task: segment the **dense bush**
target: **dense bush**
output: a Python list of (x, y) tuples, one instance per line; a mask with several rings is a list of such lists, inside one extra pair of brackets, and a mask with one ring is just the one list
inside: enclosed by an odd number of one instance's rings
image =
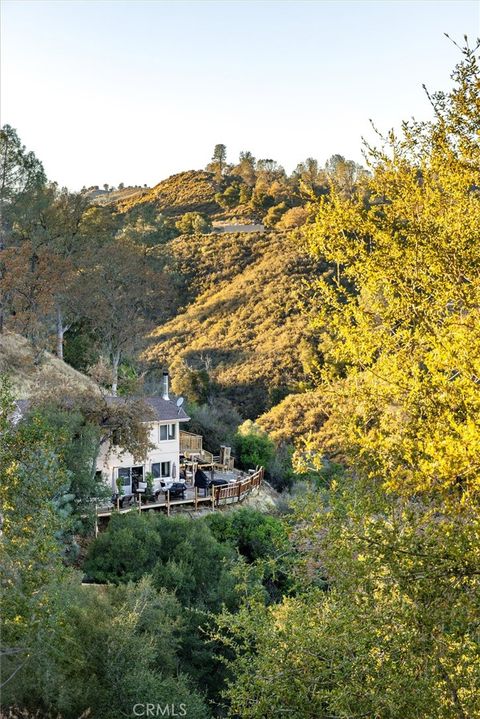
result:
[(251, 566), (253, 565), (257, 573), (257, 579), (261, 581), (266, 593), (265, 600), (269, 603), (280, 601), (284, 595), (292, 590), (293, 586), (291, 574), (291, 567), (295, 559), (293, 548), (289, 540), (285, 524), (280, 519), (260, 512), (250, 508), (242, 508), (234, 512), (212, 514), (205, 520), (214, 534), (220, 541), (233, 545)]
[(294, 452), (294, 448), (292, 444), (281, 443), (275, 447), (274, 454), (267, 468), (269, 480), (273, 487), (280, 492), (291, 489), (298, 477), (293, 468), (292, 463), (292, 459)]
[(125, 515), (113, 515), (110, 520), (107, 531), (101, 533), (90, 545), (84, 568), (88, 577), (98, 582), (110, 582), (115, 584), (138, 580), (146, 573), (151, 572), (158, 560), (158, 554), (162, 545), (162, 541), (158, 528), (158, 518), (154, 516), (139, 515), (135, 513), (129, 513)]
[(286, 212), (288, 208), (285, 202), (282, 202), (278, 204), (270, 207), (263, 219), (263, 223), (265, 226), (270, 228), (275, 226)]
[(176, 228), (180, 233), (188, 235), (199, 234), (205, 234), (211, 231), (211, 223), (207, 218), (196, 212), (187, 212), (176, 223)]
[(281, 520), (253, 509), (244, 507), (233, 512), (227, 513), (214, 513), (207, 517), (205, 521), (218, 541), (232, 544), (249, 563), (259, 559), (273, 556), (280, 551), (284, 551), (288, 541), (285, 526)]
[[(85, 571), (91, 579), (118, 584), (150, 574), (152, 586), (160, 592), (171, 592), (182, 606), (182, 639), (178, 649), (178, 656), (182, 666), (209, 698), (217, 701), (225, 676), (224, 666), (215, 654), (225, 655), (225, 648), (209, 643), (205, 632), (214, 626), (214, 614), (225, 608), (235, 612), (242, 598), (239, 584), (265, 596), (259, 572), (249, 573), (248, 568), (236, 552), (234, 542), (225, 540), (215, 534), (204, 520), (192, 520), (184, 516), (168, 517), (153, 514), (148, 516), (131, 513), (112, 517), (109, 526), (91, 545), (85, 564)], [(265, 533), (265, 543), (269, 539)]]
[(224, 603), (230, 606), (235, 606), (235, 580), (231, 570), (235, 561), (235, 555), (228, 546), (218, 541), (204, 522), (194, 521), (184, 516), (169, 518), (161, 515), (157, 517), (156, 528), (161, 537), (161, 547), (158, 553), (158, 560), (152, 574), (155, 586), (164, 587), (174, 592), (184, 606), (190, 606), (199, 609), (218, 610)]
[(223, 603), (233, 607), (235, 603), (235, 580), (230, 570), (235, 562), (235, 554), (229, 546), (218, 541), (204, 522), (191, 520), (183, 516), (168, 518), (160, 514), (140, 515), (132, 512), (125, 515), (113, 515), (106, 530), (99, 535), (90, 545), (84, 568), (88, 577), (97, 581), (117, 584), (139, 579), (147, 573), (151, 573), (154, 585), (158, 588), (164, 587), (174, 592), (184, 606), (193, 606), (210, 610), (219, 610)]
[(280, 229), (290, 230), (301, 226), (305, 223), (309, 215), (309, 211), (304, 207), (293, 207), (287, 210), (282, 216), (277, 224), (277, 228)]
[(104, 588), (81, 586), (75, 581), (50, 588), (51, 625), (38, 628), (28, 661), (29, 671), (24, 675), (21, 683), (15, 679), (5, 690), (2, 700), (8, 705), (10, 697), (29, 710), (40, 709), (64, 719), (78, 719), (80, 715), (100, 719), (116, 719), (120, 716), (132, 716), (134, 704), (176, 705), (178, 714), (183, 703), (188, 716), (197, 719), (206, 719), (211, 716), (201, 695), (187, 676), (178, 672), (180, 644), (185, 627), (181, 619), (182, 610), (174, 596), (164, 591), (156, 592), (147, 578), (138, 584)]
[(246, 420), (238, 429), (235, 439), (235, 451), (238, 462), (242, 468), (247, 469), (254, 468), (258, 466), (268, 467), (274, 456), (274, 445), (266, 433), (257, 425), (250, 420)]

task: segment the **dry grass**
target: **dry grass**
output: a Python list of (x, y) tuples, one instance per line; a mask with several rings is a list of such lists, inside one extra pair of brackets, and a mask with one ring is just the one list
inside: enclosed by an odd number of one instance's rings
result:
[(63, 396), (88, 391), (99, 392), (99, 388), (93, 381), (46, 351), (41, 354), (39, 361), (36, 361), (37, 355), (29, 341), (19, 335), (9, 332), (4, 332), (0, 337), (0, 373), (7, 375), (12, 385), (14, 397), (18, 399), (24, 399), (47, 394), (53, 395), (57, 393)]
[(269, 411), (258, 418), (257, 422), (270, 436), (277, 443), (295, 444), (298, 448), (302, 448), (302, 442), (308, 438), (313, 441), (317, 440), (320, 432), (328, 417), (328, 407), (319, 389), (298, 394), (291, 394)]
[[(147, 359), (168, 363), (173, 368), (180, 357), (194, 369), (205, 367), (213, 378), (245, 416), (257, 416), (277, 400), (271, 391), (287, 391), (304, 376), (298, 350), (305, 328), (305, 320), (299, 300), (305, 280), (314, 270), (312, 262), (305, 257), (292, 239), (277, 233), (259, 235), (229, 236), (207, 236), (195, 241), (191, 237), (189, 252), (198, 259), (193, 264), (192, 286), (200, 289), (181, 313), (153, 333), (153, 344), (146, 354)], [(182, 260), (188, 265), (187, 256)]]
[(197, 212), (209, 215), (218, 213), (221, 209), (215, 200), (216, 186), (213, 174), (205, 171), (187, 171), (172, 176), (162, 181), (148, 191), (129, 197), (119, 198), (118, 206), (121, 211), (127, 212), (138, 206), (146, 204), (153, 204), (157, 210), (167, 215), (177, 217), (189, 212)]

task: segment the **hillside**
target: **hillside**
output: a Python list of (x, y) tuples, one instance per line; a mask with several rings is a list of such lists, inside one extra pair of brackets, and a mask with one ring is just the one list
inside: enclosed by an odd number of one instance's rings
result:
[(315, 271), (315, 263), (303, 254), (293, 238), (285, 234), (271, 232), (263, 234), (210, 235), (177, 239), (170, 244), (177, 270), (185, 283), (185, 304), (183, 310), (152, 334), (153, 343), (146, 353), (147, 360), (169, 364), (174, 373), (183, 360), (191, 369), (206, 369), (223, 394), (237, 406), (245, 417), (255, 417), (280, 399), (304, 377), (298, 350), (305, 331), (305, 317), (301, 312), (300, 297), (304, 291), (304, 280)]
[(6, 374), (11, 383), (14, 397), (20, 399), (26, 399), (39, 394), (60, 392), (64, 394), (69, 392), (88, 391), (99, 392), (98, 387), (93, 381), (50, 353), (44, 351), (38, 359), (35, 352), (29, 341), (19, 335), (8, 331), (0, 334), (0, 374)]
[(272, 241), (272, 234), (235, 232), (229, 233), (190, 236), (182, 235), (170, 241), (167, 245), (169, 260), (168, 271), (173, 274), (179, 287), (182, 306), (183, 308), (207, 290), (217, 290), (221, 283), (233, 281), (235, 277), (260, 260)]
[(128, 212), (135, 208), (149, 205), (154, 206), (157, 211), (168, 216), (177, 217), (189, 212), (196, 212), (210, 216), (222, 210), (215, 200), (216, 186), (213, 174), (205, 171), (196, 171), (192, 170), (176, 174), (160, 182), (151, 189), (138, 192), (126, 197), (119, 197), (117, 201), (119, 210), (123, 212)]
[(136, 201), (149, 192), (149, 188), (144, 188), (132, 186), (121, 189), (111, 190), (106, 191), (99, 189), (93, 189), (88, 191), (87, 193), (94, 203), (100, 205), (115, 205), (125, 201), (132, 202)]
[(294, 444), (298, 447), (307, 438), (314, 443), (317, 439), (320, 431), (328, 418), (328, 405), (319, 389), (296, 394), (290, 394), (279, 403), (257, 419), (257, 423), (265, 430), (276, 443)]

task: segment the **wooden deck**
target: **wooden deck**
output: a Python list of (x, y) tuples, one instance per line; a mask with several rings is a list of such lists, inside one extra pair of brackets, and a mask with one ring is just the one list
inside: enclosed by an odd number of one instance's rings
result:
[(260, 468), (243, 478), (239, 478), (232, 472), (224, 472), (214, 477), (218, 479), (225, 479), (225, 484), (221, 486), (212, 486), (205, 497), (202, 491), (195, 487), (187, 487), (185, 499), (170, 499), (169, 491), (163, 500), (155, 502), (142, 501), (142, 493), (137, 496), (134, 503), (124, 508), (118, 508), (111, 506), (97, 509), (97, 520), (107, 519), (113, 514), (123, 514), (134, 511), (140, 512), (145, 511), (164, 511), (169, 516), (174, 508), (197, 511), (205, 507), (213, 510), (229, 504), (241, 502), (256, 488), (260, 487), (264, 476), (264, 469)]

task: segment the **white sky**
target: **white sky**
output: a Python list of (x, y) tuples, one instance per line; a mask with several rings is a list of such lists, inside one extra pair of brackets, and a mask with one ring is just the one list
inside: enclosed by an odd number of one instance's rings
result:
[(240, 150), (251, 150), (255, 156), (275, 158), (289, 171), (309, 155), (323, 161), (336, 151), (361, 162), (361, 135), (371, 136), (369, 117), (384, 131), (413, 115), (420, 119), (429, 116), (429, 107), (420, 84), (424, 81), (431, 90), (449, 88), (449, 76), (460, 54), (442, 33), (447, 32), (459, 42), (466, 33), (473, 41), (480, 33), (480, 3), (475, 0), (328, 1), (232, 0), (180, 2), (113, 0), (2, 0), (1, 121), (15, 127), (25, 145), (43, 161), (49, 178), (73, 189), (102, 183), (153, 184), (175, 172), (206, 166), (216, 142), (226, 143), (230, 162), (236, 160)]

